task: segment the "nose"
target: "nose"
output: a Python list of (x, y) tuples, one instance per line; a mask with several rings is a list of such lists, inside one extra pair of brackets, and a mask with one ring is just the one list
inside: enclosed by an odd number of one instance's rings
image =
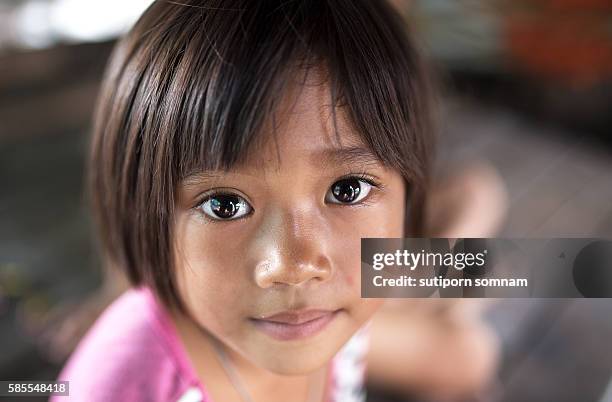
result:
[(268, 288), (276, 286), (295, 286), (327, 281), (332, 275), (332, 264), (326, 251), (326, 228), (323, 219), (314, 212), (302, 211), (292, 211), (284, 213), (277, 213), (269, 217), (261, 236), (262, 254), (255, 267), (255, 281), (260, 288)]

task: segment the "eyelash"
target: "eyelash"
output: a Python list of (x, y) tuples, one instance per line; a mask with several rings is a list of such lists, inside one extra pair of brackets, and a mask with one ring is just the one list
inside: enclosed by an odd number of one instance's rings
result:
[[(208, 220), (215, 223), (220, 222), (228, 222), (232, 220), (219, 220), (208, 217), (206, 214), (199, 210), (204, 203), (210, 199), (217, 196), (230, 195), (234, 195), (244, 199), (250, 204), (246, 197), (235, 190), (229, 189), (217, 189), (206, 192), (198, 198), (193, 207), (193, 209), (200, 213), (202, 215)], [(251, 212), (243, 217), (245, 218), (252, 214), (254, 210), (251, 210)], [(243, 219), (241, 218), (236, 220)]]
[[(254, 211), (254, 208), (246, 216), (236, 219), (230, 219), (226, 220), (209, 218), (206, 214), (199, 210), (204, 203), (215, 196), (228, 195), (236, 195), (247, 200), (244, 196), (232, 191), (221, 189), (216, 189), (205, 193), (201, 196), (198, 199), (193, 207), (193, 209), (197, 211), (210, 222), (215, 223), (225, 223), (233, 221), (238, 221), (251, 215)], [(334, 180), (333, 184), (339, 181), (353, 179), (362, 180), (378, 190), (383, 190), (385, 186), (375, 177), (364, 172), (357, 173), (349, 173)], [(339, 204), (331, 204), (337, 206), (349, 207), (367, 203), (371, 195), (368, 196), (358, 204), (347, 204), (343, 205)]]
[[(337, 178), (332, 184), (342, 180), (355, 179), (363, 181), (367, 183), (378, 191), (384, 190), (385, 186), (375, 177), (365, 172), (358, 173), (350, 173), (344, 176)], [(376, 195), (370, 193), (362, 200), (358, 203), (354, 204), (330, 204), (331, 206), (338, 207), (358, 207), (366, 205), (371, 205), (372, 201), (371, 198)]]
[(383, 184), (373, 176), (370, 175), (365, 172), (359, 173), (350, 173), (335, 180), (334, 183), (342, 180), (353, 179), (362, 180), (376, 188), (380, 190), (384, 189)]

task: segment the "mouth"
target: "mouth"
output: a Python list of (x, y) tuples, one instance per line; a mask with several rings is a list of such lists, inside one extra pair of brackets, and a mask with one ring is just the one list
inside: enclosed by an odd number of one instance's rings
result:
[(289, 310), (276, 314), (259, 318), (250, 318), (250, 321), (254, 324), (256, 328), (275, 339), (285, 341), (306, 338), (314, 335), (320, 332), (332, 322), (342, 309), (332, 310), (312, 310)]

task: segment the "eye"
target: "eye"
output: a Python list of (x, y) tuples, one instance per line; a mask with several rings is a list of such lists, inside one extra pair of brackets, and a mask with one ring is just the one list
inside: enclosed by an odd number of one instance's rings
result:
[(333, 184), (328, 191), (325, 197), (326, 202), (337, 204), (355, 204), (362, 200), (368, 195), (372, 188), (372, 185), (363, 179), (353, 178), (348, 178), (337, 181)]
[(209, 197), (202, 202), (198, 207), (205, 214), (210, 218), (216, 220), (235, 220), (248, 214), (253, 210), (246, 200), (239, 196), (231, 194), (218, 194)]

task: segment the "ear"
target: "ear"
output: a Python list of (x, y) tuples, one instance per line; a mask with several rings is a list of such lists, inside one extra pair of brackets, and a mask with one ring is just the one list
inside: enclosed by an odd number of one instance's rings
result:
[(502, 179), (495, 169), (486, 162), (481, 161), (458, 169), (453, 169), (454, 173), (442, 177), (433, 181), (430, 195), (427, 202), (426, 232), (429, 237), (457, 238), (480, 237), (491, 237), (497, 234), (501, 229), (506, 217), (508, 208), (508, 195)]

